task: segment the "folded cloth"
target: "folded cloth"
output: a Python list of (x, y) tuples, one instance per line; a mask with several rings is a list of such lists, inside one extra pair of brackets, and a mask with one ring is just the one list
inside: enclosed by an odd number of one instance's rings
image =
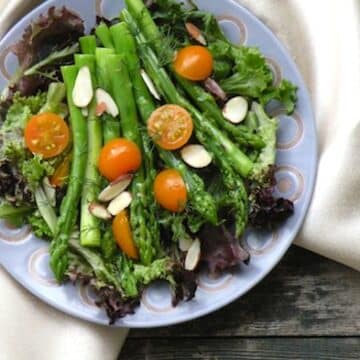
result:
[[(20, 360), (24, 359), (48, 360), (79, 359), (96, 360), (112, 360), (116, 359), (127, 336), (128, 330), (95, 325), (69, 316), (56, 310), (34, 297), (13, 280), (0, 266), (1, 299), (0, 304), (0, 359), (5, 360)], [(25, 13), (42, 1), (39, 0), (0, 0), (0, 38), (9, 27)]]
[(267, 24), (278, 36), (287, 47), (297, 63), (311, 93), (314, 107), (319, 139), (319, 164), (317, 182), (312, 202), (303, 227), (295, 243), (308, 249), (354, 268), (360, 271), (360, 112), (357, 108), (360, 97), (360, 2), (356, 0), (328, 0), (325, 7), (323, 1), (303, 0), (237, 0), (246, 6)]

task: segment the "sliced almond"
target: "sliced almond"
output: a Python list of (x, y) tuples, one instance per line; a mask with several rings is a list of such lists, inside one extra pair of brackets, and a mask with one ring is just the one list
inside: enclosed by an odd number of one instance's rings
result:
[(184, 147), (181, 151), (181, 155), (184, 162), (191, 166), (195, 168), (203, 168), (209, 165), (212, 161), (212, 157), (210, 153), (206, 150), (204, 146), (198, 144), (194, 144), (192, 145), (188, 145)]
[(191, 37), (201, 44), (205, 46), (207, 45), (206, 39), (205, 38), (201, 32), (199, 28), (192, 23), (191, 22), (187, 22), (185, 25), (187, 31)]
[(185, 269), (191, 271), (193, 271), (197, 266), (199, 262), (201, 253), (201, 245), (199, 239), (195, 239), (188, 251), (185, 260)]
[(110, 220), (112, 217), (110, 213), (108, 211), (103, 205), (93, 202), (89, 204), (89, 212), (94, 216), (100, 219), (105, 220)]
[(145, 71), (146, 70), (141, 69), (141, 75), (148, 89), (155, 99), (160, 100), (161, 100), (161, 96), (160, 95), (156, 89), (154, 84), (152, 80), (149, 76)]
[(111, 115), (113, 117), (117, 117), (119, 114), (119, 110), (117, 105), (112, 97), (109, 93), (104, 90), (100, 88), (99, 87), (96, 91), (96, 100), (99, 107), (102, 102), (105, 106), (105, 107), (104, 111)]
[(114, 216), (118, 215), (118, 214), (129, 206), (132, 200), (132, 196), (130, 192), (125, 191), (112, 200), (108, 206), (107, 210)]
[(51, 185), (48, 177), (44, 177), (42, 183), (43, 181), (43, 189), (48, 200), (50, 205), (53, 207), (57, 206), (56, 205), (56, 192), (55, 188)]
[(238, 96), (229, 100), (225, 105), (223, 111), (223, 116), (232, 123), (237, 124), (243, 121), (245, 118), (247, 114), (248, 110), (248, 103), (246, 99), (240, 96)]
[(178, 245), (180, 250), (184, 252), (188, 251), (193, 243), (193, 240), (190, 238), (181, 238), (179, 241)]
[(97, 103), (95, 111), (95, 115), (99, 117), (99, 116), (103, 115), (106, 111), (106, 104), (103, 102), (99, 102), (101, 103)]
[(93, 98), (94, 94), (92, 83), (90, 69), (86, 66), (82, 66), (79, 71), (76, 78), (74, 88), (72, 94), (73, 102), (77, 107), (84, 108), (88, 106)]
[(129, 185), (132, 181), (133, 175), (129, 174), (128, 174), (121, 176), (117, 179), (111, 183), (103, 190), (101, 192), (98, 197), (98, 200), (102, 202), (107, 202), (112, 200), (125, 190)]

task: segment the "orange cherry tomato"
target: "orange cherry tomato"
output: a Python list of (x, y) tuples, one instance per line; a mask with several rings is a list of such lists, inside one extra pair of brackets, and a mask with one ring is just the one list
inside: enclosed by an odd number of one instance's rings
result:
[(72, 158), (72, 154), (68, 154), (56, 169), (50, 179), (50, 184), (54, 187), (60, 187), (64, 184), (67, 179), (69, 175), (70, 169), (70, 165)]
[(64, 151), (69, 142), (70, 131), (68, 126), (62, 117), (54, 113), (43, 113), (32, 116), (28, 122), (25, 129), (24, 135), (26, 147), (33, 153), (42, 155), (44, 159), (55, 157)]
[(162, 149), (171, 150), (179, 149), (189, 141), (193, 131), (193, 122), (190, 114), (183, 108), (177, 105), (170, 104), (162, 106), (154, 111), (149, 118), (147, 125), (149, 135), (151, 136), (154, 142), (158, 144)]
[(173, 169), (167, 169), (159, 173), (155, 179), (154, 184), (154, 192), (156, 201), (164, 208), (172, 212), (179, 212), (183, 211), (186, 205), (187, 199), (187, 191), (185, 183), (181, 175), (177, 170)]
[(211, 53), (206, 47), (197, 45), (191, 45), (193, 46), (188, 46), (180, 50), (177, 54), (174, 63), (174, 68), (176, 72), (181, 76), (185, 78), (190, 80), (197, 81), (206, 80), (212, 74), (213, 70), (213, 58)]
[(100, 153), (98, 166), (101, 174), (110, 181), (116, 180), (119, 176), (137, 171), (141, 164), (142, 158), (140, 148), (133, 142), (124, 138), (118, 138), (110, 141), (103, 147)]
[(138, 250), (133, 240), (131, 229), (128, 217), (126, 210), (121, 211), (114, 219), (112, 225), (113, 234), (116, 241), (121, 250), (129, 257), (136, 260), (139, 259)]

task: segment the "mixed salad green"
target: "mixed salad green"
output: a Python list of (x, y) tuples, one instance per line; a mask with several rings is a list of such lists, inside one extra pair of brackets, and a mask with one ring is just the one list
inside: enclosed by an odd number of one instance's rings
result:
[(227, 40), (213, 15), (199, 10), (194, 4), (182, 5), (173, 0), (152, 0), (145, 5), (141, 0), (125, 0), (126, 7), (116, 20), (99, 19), (91, 35), (84, 35), (83, 20), (66, 8), (53, 8), (30, 26), (12, 50), (18, 56), (20, 68), (3, 93), (0, 106), (1, 127), (0, 186), (0, 217), (17, 226), (29, 223), (36, 236), (50, 241), (50, 265), (58, 282), (81, 282), (92, 287), (98, 296), (98, 305), (106, 310), (111, 323), (135, 311), (144, 288), (156, 279), (168, 281), (173, 291), (173, 304), (193, 298), (196, 290), (198, 272), (205, 267), (213, 276), (249, 260), (249, 253), (239, 244), (246, 227), (272, 229), (293, 213), (293, 205), (289, 200), (274, 197), (277, 120), (266, 113), (266, 106), (271, 102), (280, 102), (288, 113), (292, 113), (296, 105), (296, 86), (286, 80), (274, 87), (272, 72), (258, 48), (234, 45)]

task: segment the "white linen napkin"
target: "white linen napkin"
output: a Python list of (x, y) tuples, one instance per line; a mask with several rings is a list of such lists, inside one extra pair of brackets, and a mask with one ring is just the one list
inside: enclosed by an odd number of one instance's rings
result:
[[(29, 359), (44, 360), (83, 360), (115, 360), (119, 353), (128, 333), (128, 330), (95, 325), (69, 316), (54, 309), (36, 298), (14, 281), (0, 266), (1, 299), (0, 304), (0, 360), (25, 360)], [(41, 2), (41, 0), (0, 0), (0, 38), (12, 24), (33, 7)]]
[[(360, 112), (357, 106), (360, 102), (360, 3), (356, 0), (330, 0), (326, 1), (300, 0), (236, 0), (251, 10), (271, 28), (288, 48), (298, 65), (310, 90), (315, 110), (319, 139), (319, 166), (317, 183), (312, 203), (304, 225), (296, 241), (298, 245), (360, 270), (360, 189)], [(96, 326), (71, 318), (52, 309), (29, 294), (13, 281), (4, 271), (0, 269), (0, 279), (2, 286), (2, 300), (0, 304), (0, 339), (1, 359), (33, 359), (114, 359), (126, 335), (126, 331), (110, 329)], [(27, 9), (41, 0), (0, 0), (0, 34)]]

